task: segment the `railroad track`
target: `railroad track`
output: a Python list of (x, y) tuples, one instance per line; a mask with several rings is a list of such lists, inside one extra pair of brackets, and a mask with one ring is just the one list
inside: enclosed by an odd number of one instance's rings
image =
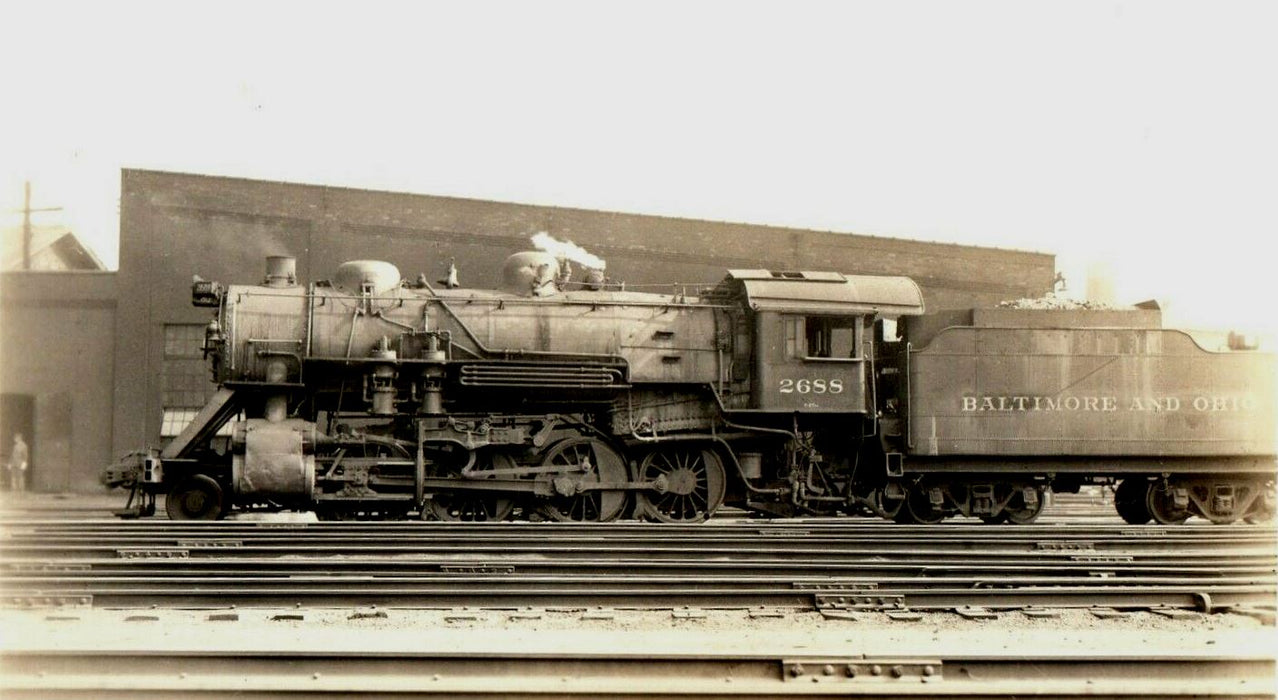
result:
[(1151, 528), (1081, 525), (1014, 527), (967, 526), (917, 527), (842, 522), (724, 522), (692, 527), (642, 525), (394, 523), (202, 523), (50, 521), (8, 527), (0, 544), (0, 601), (12, 606), (76, 605), (117, 606), (281, 605), (520, 606), (593, 605), (631, 608), (788, 606), (846, 614), (859, 611), (1103, 607), (1247, 610), (1258, 615), (1274, 601), (1277, 563), (1274, 528), (1256, 526)]
[(476, 697), (717, 697), (747, 695), (753, 697), (842, 697), (1081, 698), (1272, 698), (1274, 660), (1257, 654), (1170, 656), (1112, 658), (1102, 662), (1073, 655), (1032, 654), (1002, 655), (879, 655), (798, 653), (779, 657), (759, 653), (671, 652), (531, 652), (445, 653), (373, 652), (363, 649), (305, 652), (270, 650), (224, 652), (68, 649), (55, 651), (10, 652), (2, 658), (0, 688), (6, 698), (43, 697), (137, 698), (186, 696), (252, 698), (304, 693), (309, 696), (357, 694), (363, 698), (429, 694)]
[[(0, 521), (18, 521), (34, 519), (84, 519), (93, 518), (114, 519), (113, 513), (124, 505), (124, 496), (113, 494), (80, 495), (27, 493), (18, 495), (5, 493), (5, 499), (0, 499)], [(1052, 493), (1040, 521), (1054, 524), (1073, 523), (1120, 524), (1120, 520), (1113, 505), (1112, 492), (1098, 487), (1089, 487), (1078, 493)], [(716, 513), (715, 519), (726, 520), (743, 518), (747, 516), (745, 511), (725, 506)], [(162, 502), (155, 517), (147, 519), (152, 521), (165, 518)], [(959, 518), (948, 522), (980, 523), (976, 518)], [(858, 522), (874, 522), (875, 518), (867, 516), (853, 519)], [(846, 522), (849, 518), (837, 518)]]
[[(1060, 616), (1080, 630), (1079, 618), (1205, 618), (1204, 613), (1239, 612), (1272, 623), (1278, 564), (1273, 526), (1129, 526), (1083, 514), (1018, 528), (951, 522), (938, 526), (903, 526), (872, 520), (763, 521), (729, 517), (694, 527), (630, 524), (225, 521), (213, 523), (60, 519), (7, 521), (0, 528), (0, 616), (34, 622), (37, 633), (0, 643), (0, 696), (10, 697), (171, 697), (177, 695), (273, 697), (281, 694), (395, 696), (425, 693), (482, 697), (720, 697), (1011, 697), (1274, 698), (1275, 661), (1268, 646), (1235, 643), (1206, 647), (1163, 635), (1170, 649), (1147, 648), (1148, 631), (1105, 630), (1070, 650), (1052, 635), (1053, 622), (1027, 622), (1029, 618)], [(932, 627), (940, 617), (962, 625), (996, 615), (1007, 623), (998, 634), (955, 631), (937, 643)], [(694, 627), (707, 617), (722, 631), (684, 637), (667, 628), (642, 633), (655, 614)], [(601, 637), (583, 629), (615, 617), (624, 631)], [(179, 629), (198, 635), (197, 644), (174, 644)], [(375, 611), (390, 628), (360, 626)], [(1032, 629), (1015, 637), (1022, 616)], [(723, 650), (724, 639), (747, 640)], [(778, 641), (787, 631), (799, 642)]]

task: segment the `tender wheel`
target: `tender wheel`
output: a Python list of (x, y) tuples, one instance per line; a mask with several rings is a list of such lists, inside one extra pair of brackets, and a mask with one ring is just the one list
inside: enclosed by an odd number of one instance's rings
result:
[(1036, 494), (1036, 498), (1034, 504), (1027, 504), (1023, 488), (1017, 488), (1003, 511), (1009, 523), (1020, 525), (1032, 523), (1039, 517), (1045, 508), (1047, 499), (1047, 491), (1042, 487), (1033, 487)]
[(726, 475), (721, 461), (713, 450), (694, 446), (673, 446), (655, 449), (644, 458), (639, 471), (640, 481), (656, 481), (664, 487), (664, 491), (646, 491), (638, 493), (639, 513), (656, 521), (668, 523), (684, 523), (701, 522), (709, 518), (722, 503), (726, 485)]
[(870, 496), (874, 506), (879, 511), (881, 516), (890, 519), (895, 520), (904, 507), (906, 498), (893, 498), (888, 496), (886, 487), (875, 489)]
[(1244, 522), (1250, 524), (1272, 524), (1275, 519), (1275, 514), (1274, 510), (1258, 509), (1248, 513), (1243, 519)]
[(1149, 485), (1146, 500), (1147, 507), (1153, 519), (1160, 524), (1180, 524), (1186, 521), (1190, 516), (1188, 508), (1177, 507), (1166, 484), (1162, 482), (1154, 482)]
[(1145, 479), (1138, 477), (1132, 477), (1123, 480), (1115, 490), (1115, 509), (1125, 522), (1135, 525), (1147, 524), (1153, 517), (1147, 504), (1147, 500), (1149, 484)]
[[(495, 522), (505, 520), (513, 511), (514, 501), (508, 498), (480, 493), (456, 492), (439, 492), (426, 502), (422, 512), (422, 519), (461, 522)], [(508, 456), (494, 453), (478, 471), (515, 468), (515, 464)]]
[(578, 490), (579, 486), (602, 483), (620, 483), (628, 481), (628, 471), (625, 461), (618, 452), (602, 441), (594, 438), (571, 438), (555, 444), (543, 458), (542, 466), (564, 467), (563, 472), (555, 477), (555, 487), (558, 494), (539, 509), (548, 518), (560, 521), (605, 522), (617, 519), (625, 510), (627, 503), (627, 492), (622, 490)]
[(166, 511), (170, 520), (216, 520), (223, 516), (225, 511), (225, 501), (222, 487), (212, 478), (201, 473), (179, 480), (168, 493), (164, 502)]
[(1275, 517), (1275, 505), (1276, 501), (1273, 482), (1263, 485), (1259, 496), (1244, 517), (1244, 522), (1251, 524), (1274, 522)]
[(1009, 520), (1009, 513), (1005, 510), (995, 515), (982, 515), (978, 517), (986, 524), (996, 525), (1004, 523)]
[(904, 506), (895, 520), (899, 523), (908, 524), (936, 524), (942, 522), (946, 516), (944, 511), (934, 508), (929, 496), (930, 486), (924, 485), (921, 488), (917, 485), (909, 490)]

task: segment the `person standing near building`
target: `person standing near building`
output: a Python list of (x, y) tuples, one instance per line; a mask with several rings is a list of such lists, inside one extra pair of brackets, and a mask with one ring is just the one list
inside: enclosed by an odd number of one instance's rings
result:
[(11, 490), (15, 492), (24, 491), (26, 487), (26, 472), (28, 467), (29, 449), (21, 433), (15, 433), (13, 446), (9, 461), (10, 483)]

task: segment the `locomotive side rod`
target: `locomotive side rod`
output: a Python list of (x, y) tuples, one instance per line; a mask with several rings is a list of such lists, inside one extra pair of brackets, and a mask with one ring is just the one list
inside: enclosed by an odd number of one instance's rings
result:
[[(556, 495), (557, 491), (553, 481), (545, 479), (458, 479), (431, 477), (424, 477), (422, 481), (424, 489), (440, 491), (503, 492), (548, 496)], [(602, 482), (580, 482), (572, 484), (574, 494), (592, 491), (650, 491), (661, 493), (666, 489), (660, 487), (659, 480), (649, 481)], [(562, 472), (562, 468), (558, 468), (553, 471)]]

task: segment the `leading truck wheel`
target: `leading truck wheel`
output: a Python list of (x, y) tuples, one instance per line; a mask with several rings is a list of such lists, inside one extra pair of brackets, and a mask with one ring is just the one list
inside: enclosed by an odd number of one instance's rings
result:
[(217, 520), (225, 513), (225, 502), (223, 490), (217, 482), (207, 475), (197, 474), (178, 481), (168, 493), (165, 500), (165, 508), (170, 520)]

